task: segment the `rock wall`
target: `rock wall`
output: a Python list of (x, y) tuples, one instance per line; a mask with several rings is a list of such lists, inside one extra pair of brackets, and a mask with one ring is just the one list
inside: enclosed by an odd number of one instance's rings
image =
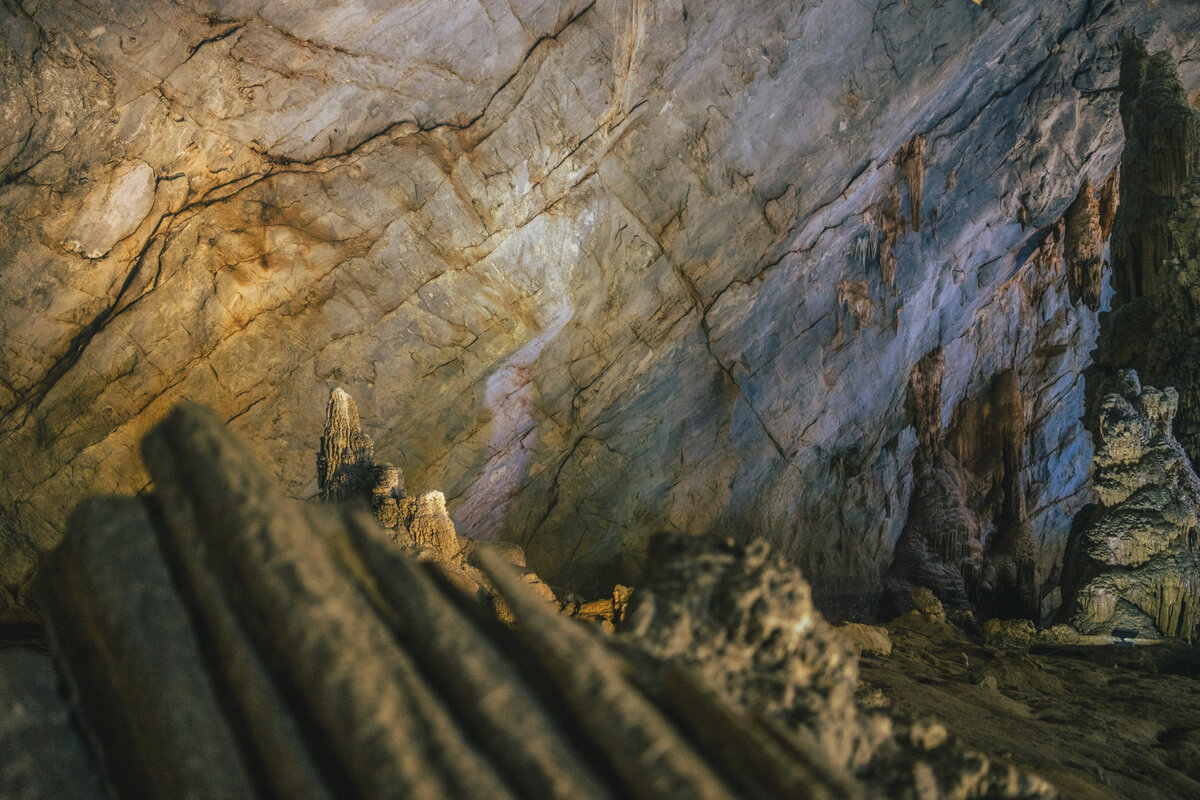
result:
[(80, 3), (5, 3), (0, 75), (0, 508), (0, 617), (26, 614), (23, 587), (81, 494), (143, 488), (135, 441), (178, 400), (206, 402), (235, 427), (297, 497), (316, 495), (310, 460), (330, 387), (348, 387), (381, 459), (405, 464), (410, 485), (444, 488), (459, 531), (521, 543), (539, 574), (586, 590), (630, 572), (654, 530), (765, 535), (812, 577), (818, 603), (837, 614), (869, 608), (906, 518), (916, 440), (905, 406), (907, 376), (920, 358), (940, 345), (945, 353), (942, 420), (1010, 369), (1019, 387), (1026, 435), (1018, 478), (1043, 577), (1053, 575), (1090, 460), (1079, 379), (1096, 325), (1085, 295), (1073, 305), (1057, 227), (1087, 177), (1098, 187), (1114, 168), (1119, 147), (1117, 35), (1123, 29), (1173, 53), (1188, 91), (1200, 85), (1199, 19), (1191, 2), (1016, 2), (726, 3), (630, 0), (391, 4), (280, 1)]

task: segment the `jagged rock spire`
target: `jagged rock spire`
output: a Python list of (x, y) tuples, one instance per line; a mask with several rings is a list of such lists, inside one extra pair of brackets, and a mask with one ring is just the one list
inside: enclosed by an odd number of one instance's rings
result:
[(326, 501), (342, 501), (369, 488), (373, 482), (375, 468), (373, 442), (362, 430), (359, 416), (355, 402), (349, 394), (340, 388), (334, 388), (327, 405), (326, 420), (317, 459), (319, 498)]

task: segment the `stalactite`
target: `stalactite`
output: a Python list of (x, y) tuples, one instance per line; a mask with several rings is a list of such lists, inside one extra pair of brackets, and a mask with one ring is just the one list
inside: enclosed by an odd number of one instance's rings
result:
[(926, 139), (925, 134), (917, 134), (902, 147), (897, 154), (897, 161), (905, 177), (908, 186), (910, 201), (910, 209), (913, 231), (919, 231), (921, 223), (921, 209), (925, 168), (924, 163)]
[(869, 285), (867, 281), (840, 281), (837, 286), (837, 296), (836, 333), (839, 338), (843, 331), (843, 319), (846, 314), (854, 315), (856, 323), (856, 332), (870, 324), (875, 304), (869, 299)]
[(878, 248), (881, 271), (885, 285), (889, 287), (894, 285), (897, 266), (897, 261), (894, 250), (901, 234), (900, 205), (899, 191), (893, 186), (874, 212), (879, 221), (880, 237)]
[(1101, 187), (1098, 202), (1098, 214), (1102, 240), (1107, 241), (1111, 235), (1120, 197), (1120, 168), (1113, 170), (1105, 180)]
[(910, 372), (907, 400), (908, 410), (919, 444), (913, 467), (914, 483), (907, 520), (897, 545), (893, 562), (885, 577), (880, 612), (884, 617), (910, 609), (913, 588), (922, 586), (932, 590), (941, 601), (951, 607), (962, 608), (968, 604), (967, 581), (978, 575), (981, 553), (978, 522), (967, 506), (961, 466), (954, 454), (947, 449), (941, 420), (942, 402), (941, 388), (945, 367), (944, 354), (940, 346), (926, 354)]
[(1093, 193), (1090, 180), (1085, 177), (1077, 195), (1065, 214), (1064, 221), (1064, 249), (1069, 293), (1073, 304), (1082, 303), (1095, 312), (1100, 302), (1103, 238), (1100, 207)]
[(1120, 203), (1114, 216), (1111, 248), (1114, 286), (1113, 313), (1102, 318), (1092, 378), (1088, 380), (1088, 408), (1097, 409), (1116, 371), (1133, 368), (1149, 384), (1177, 387), (1181, 400), (1174, 433), (1195, 464), (1200, 463), (1200, 321), (1195, 311), (1200, 303), (1200, 114), (1189, 107), (1169, 52), (1150, 55), (1139, 40), (1127, 38), (1122, 41), (1121, 112), (1126, 138), (1120, 171)]
[(1160, 302), (1174, 287), (1162, 268), (1176, 245), (1165, 221), (1180, 199), (1182, 186), (1200, 167), (1200, 115), (1189, 107), (1170, 53), (1163, 52), (1150, 56), (1141, 40), (1127, 38), (1122, 41), (1121, 91), (1121, 112), (1127, 141), (1121, 164), (1121, 193), (1124, 200), (1116, 211), (1113, 234), (1113, 280), (1119, 302), (1126, 302), (1142, 296)]

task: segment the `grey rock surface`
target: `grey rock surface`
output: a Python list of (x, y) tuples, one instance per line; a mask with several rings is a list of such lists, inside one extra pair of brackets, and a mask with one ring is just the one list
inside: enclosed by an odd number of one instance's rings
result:
[(1200, 465), (1200, 333), (1196, 304), (1200, 297), (1200, 263), (1196, 256), (1200, 239), (1200, 111), (1191, 108), (1169, 52), (1149, 53), (1142, 42), (1131, 38), (1122, 42), (1121, 113), (1126, 139), (1121, 166), (1121, 200), (1115, 215), (1112, 240), (1114, 298), (1112, 313), (1103, 315), (1089, 392), (1094, 407), (1109, 393), (1117, 371), (1131, 368), (1148, 384), (1175, 387), (1180, 401), (1173, 425), (1174, 434), (1195, 465)]
[(1119, 155), (1116, 37), (1122, 28), (1175, 55), (1188, 92), (1200, 85), (1200, 18), (1191, 2), (902, 3), (510, 2), (339, 5), (335, 3), (25, 2), (0, 9), (0, 474), (0, 617), (28, 614), (23, 588), (81, 494), (144, 487), (135, 442), (181, 398), (208, 403), (243, 436), (296, 497), (314, 496), (310, 456), (329, 387), (349, 387), (380, 459), (405, 464), (410, 484), (441, 487), (459, 531), (521, 543), (538, 574), (595, 594), (630, 574), (655, 529), (766, 536), (811, 576), (818, 601), (838, 613), (868, 608), (906, 518), (915, 438), (903, 403), (910, 368), (937, 345), (946, 353), (942, 418), (1012, 368), (1024, 400), (1026, 451), (1019, 479), (1042, 576), (1053, 575), (1074, 511), (1084, 504), (1091, 449), (1078, 417), (1095, 320), (1085, 303), (1073, 304), (1053, 231), (1086, 178), (1100, 187)]
[(44, 653), (28, 648), (0, 647), (0, 753), (4, 754), (0, 768), (0, 795), (11, 800), (100, 800), (106, 796), (94, 766), (78, 733), (72, 722), (67, 702), (58, 692), (58, 680), (49, 658)]

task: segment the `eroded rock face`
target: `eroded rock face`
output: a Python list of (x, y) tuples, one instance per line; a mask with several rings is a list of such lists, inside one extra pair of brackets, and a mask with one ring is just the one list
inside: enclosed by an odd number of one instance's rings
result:
[[(1107, 635), (1118, 626), (1148, 633), (1195, 639), (1200, 620), (1200, 485), (1186, 452), (1170, 430), (1180, 401), (1175, 390), (1146, 387), (1125, 397), (1114, 394), (1106, 398), (1099, 414), (1100, 441), (1095, 456), (1095, 485), (1099, 500), (1098, 506), (1085, 512), (1064, 579), (1064, 591), (1070, 598), (1064, 609), (1071, 624), (1085, 635)], [(1136, 375), (1128, 378), (1136, 387)]]
[(1093, 318), (1071, 302), (1062, 261), (1037, 257), (1087, 175), (1098, 186), (1114, 167), (1118, 144), (1113, 46), (1122, 28), (1174, 52), (1189, 91), (1200, 83), (1193, 3), (907, 3), (507, 2), (350, 10), (338, 2), (172, 3), (144, 0), (102, 8), (70, 1), (5, 6), (0, 143), (0, 567), (5, 616), (24, 614), (23, 586), (82, 493), (143, 488), (135, 441), (180, 398), (206, 402), (243, 434), (294, 496), (312, 496), (310, 436), (330, 386), (351, 387), (381, 459), (409, 465), (412, 484), (442, 487), (459, 530), (522, 543), (538, 572), (595, 594), (632, 571), (652, 530), (732, 530), (768, 538), (802, 564), (827, 608), (867, 608), (907, 516), (915, 440), (903, 398), (910, 368), (939, 344), (947, 354), (942, 416), (1012, 368), (1029, 411), (1021, 484), (1042, 575), (1050, 574), (1082, 491), (1090, 449), (1078, 421)]

